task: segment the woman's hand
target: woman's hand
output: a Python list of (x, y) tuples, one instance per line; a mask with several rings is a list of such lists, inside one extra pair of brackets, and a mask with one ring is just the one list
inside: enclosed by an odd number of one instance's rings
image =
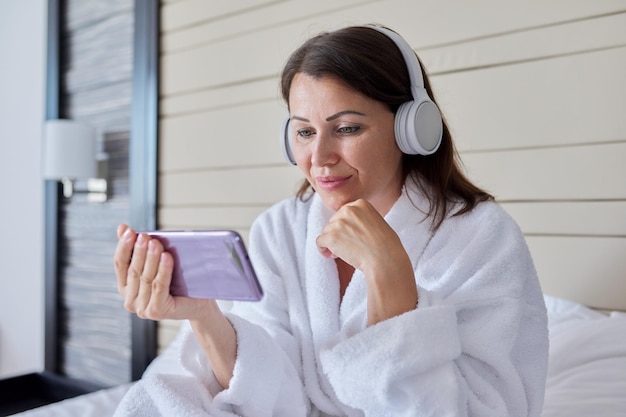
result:
[(223, 387), (227, 388), (231, 379), (236, 359), (236, 335), (232, 326), (222, 313), (215, 300), (174, 297), (169, 292), (174, 263), (172, 256), (166, 252), (158, 240), (145, 233), (138, 234), (131, 228), (126, 225), (120, 225), (117, 230), (118, 242), (114, 257), (114, 262), (119, 293), (123, 296), (125, 308), (143, 318), (155, 320), (170, 319), (188, 319), (196, 336), (209, 360), (216, 378)]
[(324, 256), (339, 258), (364, 273), (368, 289), (368, 324), (373, 324), (416, 308), (418, 295), (411, 261), (398, 236), (371, 204), (361, 199), (342, 206), (331, 218), (316, 241), (319, 250)]
[(169, 291), (174, 263), (171, 255), (165, 252), (161, 242), (145, 233), (138, 234), (131, 228), (126, 225), (120, 225), (117, 230), (118, 242), (114, 257), (114, 264), (117, 277), (118, 291), (124, 298), (124, 308), (142, 318), (155, 320), (170, 319), (193, 319), (201, 316), (203, 307), (209, 301), (182, 297), (173, 297)]

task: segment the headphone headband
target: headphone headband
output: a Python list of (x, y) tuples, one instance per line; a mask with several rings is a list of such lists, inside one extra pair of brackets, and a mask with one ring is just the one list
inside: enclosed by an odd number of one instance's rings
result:
[[(394, 42), (400, 51), (403, 57), (408, 70), (411, 86), (412, 94), (415, 100), (418, 93), (417, 88), (425, 88), (421, 66), (414, 51), (410, 46), (400, 35), (393, 31), (382, 26), (370, 25), (363, 26), (372, 29), (384, 34)], [(415, 71), (411, 71), (411, 67), (415, 69)]]

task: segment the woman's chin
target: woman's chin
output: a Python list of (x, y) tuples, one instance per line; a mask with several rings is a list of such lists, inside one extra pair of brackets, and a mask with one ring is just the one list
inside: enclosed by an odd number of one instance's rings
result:
[(332, 196), (326, 196), (320, 193), (320, 196), (325, 207), (332, 211), (336, 212), (337, 211), (346, 204), (356, 200), (356, 198), (337, 198), (336, 196), (330, 197)]

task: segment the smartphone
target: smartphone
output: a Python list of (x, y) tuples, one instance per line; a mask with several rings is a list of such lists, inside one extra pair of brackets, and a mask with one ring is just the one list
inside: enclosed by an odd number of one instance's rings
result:
[(171, 254), (174, 260), (174, 269), (170, 289), (170, 293), (175, 296), (179, 296), (225, 300), (257, 301), (262, 298), (263, 292), (250, 260), (243, 240), (237, 232), (232, 230), (186, 230), (184, 231), (156, 231), (147, 233), (157, 239), (163, 244), (165, 250)]

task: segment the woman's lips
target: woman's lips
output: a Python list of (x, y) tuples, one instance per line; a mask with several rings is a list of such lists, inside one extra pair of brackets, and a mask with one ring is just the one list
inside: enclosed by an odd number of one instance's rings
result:
[(351, 176), (319, 176), (315, 178), (318, 188), (328, 191), (331, 191), (341, 187), (348, 182)]

